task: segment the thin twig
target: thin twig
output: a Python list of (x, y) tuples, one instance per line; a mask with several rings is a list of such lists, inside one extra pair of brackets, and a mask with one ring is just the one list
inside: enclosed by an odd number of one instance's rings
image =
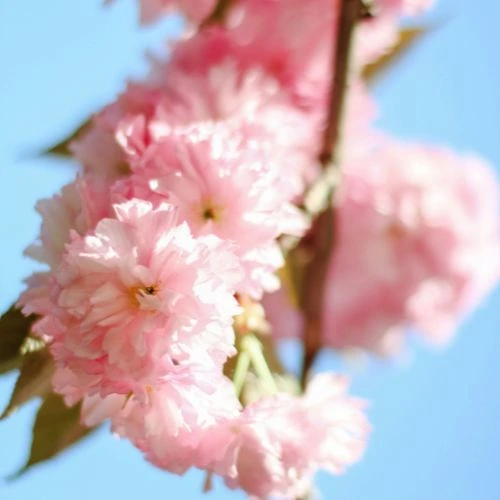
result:
[(212, 12), (201, 24), (201, 28), (205, 27), (212, 24), (220, 23), (224, 20), (226, 13), (229, 9), (233, 0), (218, 0), (217, 4)]
[(353, 29), (356, 23), (361, 16), (363, 3), (359, 0), (342, 0), (337, 33), (337, 37), (334, 41), (336, 47), (333, 51), (332, 72), (332, 79), (328, 115), (324, 132), (320, 160), (325, 169), (334, 159), (334, 155), (338, 147), (338, 141), (348, 72), (349, 58)]
[[(327, 272), (331, 254), (335, 241), (335, 214), (333, 206), (334, 186), (329, 189), (327, 207), (316, 219), (313, 224), (311, 245), (313, 253), (305, 274), (301, 304), (305, 319), (305, 323), (303, 335), (304, 343), (304, 352), (301, 379), (302, 386), (305, 387), (308, 375), (321, 346), (321, 338), (323, 301)], [(328, 112), (319, 159), (324, 170), (331, 168), (338, 169), (338, 154), (340, 130), (348, 72), (349, 56), (353, 30), (356, 23), (365, 13), (365, 7), (361, 0), (341, 0), (338, 22), (334, 44), (332, 67), (332, 78), (330, 98)]]

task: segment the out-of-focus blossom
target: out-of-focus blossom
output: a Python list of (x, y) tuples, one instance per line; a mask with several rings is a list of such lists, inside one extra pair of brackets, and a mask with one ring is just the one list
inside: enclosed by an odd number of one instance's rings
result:
[(413, 16), (421, 14), (430, 8), (434, 2), (431, 0), (377, 0), (374, 5), (373, 12), (374, 16), (360, 22), (355, 32), (353, 52), (353, 65), (359, 69), (365, 65), (373, 62), (391, 50), (397, 43), (399, 39), (401, 28), (399, 20), (402, 15)]
[[(496, 181), (489, 167), (479, 159), (468, 157), (460, 158), (448, 151), (403, 144), (388, 139), (376, 150), (372, 150), (365, 159), (345, 165), (337, 206), (338, 227), (337, 242), (329, 270), (323, 313), (323, 343), (338, 348), (359, 347), (385, 354), (392, 353), (402, 347), (404, 328), (413, 327), (420, 331), (432, 342), (443, 343), (451, 337), (459, 322), (497, 282), (499, 269), (498, 216)], [(285, 295), (267, 298), (268, 316), (278, 336), (294, 336), (300, 333), (302, 319), (299, 313), (288, 310)]]
[(217, 0), (140, 0), (141, 22), (147, 24), (155, 20), (161, 15), (174, 10), (179, 10), (186, 16), (189, 21), (198, 24), (208, 17), (217, 4)]
[(329, 3), (321, 13), (319, 7), (301, 2), (272, 2), (259, 0), (255, 2), (239, 2), (228, 16), (227, 27), (209, 27), (190, 39), (180, 42), (175, 48), (172, 55), (172, 63), (190, 73), (197, 71), (205, 72), (207, 68), (216, 66), (229, 59), (237, 67), (240, 74), (244, 74), (253, 69), (258, 68), (279, 83), (283, 92), (289, 95), (297, 106), (307, 109), (318, 109), (324, 102), (329, 82), (329, 73), (330, 61), (328, 56), (331, 46), (329, 42), (333, 34), (333, 11)]
[[(207, 19), (214, 10), (217, 4), (217, 0), (138, 0), (140, 12), (140, 20), (141, 24), (149, 24), (155, 21), (162, 16), (174, 12), (179, 12), (186, 16), (187, 20), (196, 25)], [(110, 4), (117, 0), (103, 0), (106, 4)]]
[[(127, 161), (127, 157), (117, 135), (120, 124), (140, 117), (144, 120), (148, 120), (154, 115), (158, 101), (161, 95), (161, 91), (153, 85), (148, 83), (139, 84), (130, 83), (118, 99), (93, 116), (88, 126), (70, 144), (70, 150), (81, 164), (84, 174), (89, 174), (101, 180), (111, 186), (113, 182), (120, 180), (130, 173), (130, 167)], [(141, 145), (148, 142), (149, 137), (141, 137)], [(136, 143), (134, 147), (140, 147)]]
[(420, 14), (431, 8), (434, 3), (434, 0), (376, 0), (375, 6), (384, 12), (390, 11), (388, 12), (404, 15), (413, 15)]

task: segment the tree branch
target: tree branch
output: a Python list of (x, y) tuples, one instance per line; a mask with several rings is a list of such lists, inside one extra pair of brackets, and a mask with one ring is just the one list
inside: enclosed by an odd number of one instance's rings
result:
[[(301, 379), (302, 386), (305, 387), (309, 371), (321, 347), (322, 316), (323, 302), (327, 274), (330, 258), (335, 241), (335, 214), (333, 206), (334, 189), (332, 184), (329, 189), (327, 206), (318, 216), (314, 222), (311, 232), (311, 239), (308, 243), (312, 249), (310, 260), (305, 273), (304, 285), (302, 290), (301, 305), (304, 315), (305, 322), (303, 335), (304, 343), (304, 352)], [(324, 131), (321, 151), (319, 157), (323, 170), (331, 169), (339, 169), (338, 160), (338, 153), (340, 130), (348, 72), (349, 58), (352, 36), (356, 22), (367, 13), (362, 0), (341, 0), (338, 22), (332, 55), (332, 81), (326, 125)]]
[(212, 12), (201, 24), (200, 28), (203, 28), (207, 26), (212, 24), (221, 23), (224, 19), (226, 13), (231, 6), (232, 0), (218, 0), (217, 4)]

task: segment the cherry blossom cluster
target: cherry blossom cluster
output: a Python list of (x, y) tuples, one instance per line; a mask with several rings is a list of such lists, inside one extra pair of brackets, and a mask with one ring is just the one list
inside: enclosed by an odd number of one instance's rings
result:
[[(310, 492), (312, 479), (318, 468), (338, 474), (362, 457), (369, 428), (362, 401), (348, 395), (348, 382), (345, 377), (325, 373), (312, 377), (301, 395), (280, 390), (268, 366), (261, 345), (249, 328), (238, 329), (249, 303), (263, 302), (272, 338), (300, 337), (304, 320), (277, 276), (285, 263), (283, 240), (299, 241), (315, 229), (304, 206), (305, 195), (321, 174), (319, 156), (332, 78), (331, 63), (340, 5), (330, 0), (242, 0), (229, 2), (222, 14), (216, 0), (140, 0), (141, 21), (147, 23), (172, 10), (181, 10), (190, 22), (189, 34), (174, 45), (167, 61), (155, 60), (147, 79), (130, 82), (123, 94), (97, 114), (70, 147), (81, 168), (76, 180), (51, 199), (39, 201), (37, 208), (43, 219), (39, 240), (27, 249), (27, 254), (46, 265), (44, 270), (31, 276), (19, 302), (25, 313), (39, 316), (33, 332), (47, 343), (57, 366), (52, 385), (70, 406), (82, 402), (82, 420), (89, 426), (110, 418), (115, 433), (130, 440), (154, 465), (181, 475), (192, 466), (223, 477), (229, 488), (241, 488), (256, 498), (299, 498)], [(496, 282), (498, 275), (496, 184), (487, 165), (475, 158), (460, 158), (448, 151), (401, 143), (374, 129), (376, 107), (360, 76), (363, 66), (380, 56), (396, 41), (398, 16), (420, 12), (428, 1), (379, 0), (373, 18), (361, 22), (355, 36), (344, 115), (340, 186), (334, 200), (338, 228), (323, 305), (322, 344), (340, 349), (355, 347), (391, 355), (402, 345), (407, 327), (415, 327), (438, 343), (449, 338), (459, 320)], [(249, 375), (256, 375), (267, 388), (256, 399), (246, 402), (241, 390)]]
[[(475, 308), (483, 298), (497, 283), (500, 270), (498, 232), (498, 186), (493, 171), (483, 160), (473, 156), (460, 157), (448, 150), (413, 144), (405, 144), (386, 136), (378, 137), (375, 144), (345, 161), (338, 195), (336, 217), (338, 243), (331, 256), (323, 307), (322, 343), (337, 349), (364, 349), (382, 356), (395, 356), (404, 349), (406, 334), (410, 328), (435, 345), (445, 345), (452, 337), (463, 317)], [(300, 337), (305, 319), (283, 289), (264, 297), (264, 304), (275, 335), (285, 338)]]

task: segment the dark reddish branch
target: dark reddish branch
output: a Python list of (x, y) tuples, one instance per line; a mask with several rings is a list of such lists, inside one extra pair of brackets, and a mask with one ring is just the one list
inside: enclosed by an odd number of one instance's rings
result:
[(334, 160), (335, 150), (337, 146), (340, 128), (349, 63), (349, 56), (353, 30), (356, 23), (365, 13), (365, 8), (362, 0), (340, 0), (340, 9), (338, 21), (337, 36), (334, 40), (334, 44), (335, 48), (332, 52), (332, 79), (328, 113), (323, 138), (320, 160), (324, 168)]
[[(303, 334), (304, 344), (304, 351), (301, 384), (305, 387), (308, 374), (321, 346), (322, 314), (323, 301), (328, 267), (335, 240), (335, 214), (333, 206), (333, 188), (330, 193), (330, 201), (325, 209), (316, 219), (313, 224), (311, 239), (309, 243), (312, 253), (305, 274), (302, 292), (302, 309), (304, 313), (305, 322)], [(329, 105), (321, 152), (319, 158), (324, 170), (336, 161), (346, 86), (348, 74), (349, 56), (353, 30), (356, 22), (367, 13), (362, 0), (340, 0), (340, 9), (334, 45), (332, 65), (332, 79)]]
[(201, 24), (201, 28), (216, 23), (221, 23), (224, 19), (226, 13), (231, 6), (232, 0), (218, 0), (214, 9), (210, 15)]

